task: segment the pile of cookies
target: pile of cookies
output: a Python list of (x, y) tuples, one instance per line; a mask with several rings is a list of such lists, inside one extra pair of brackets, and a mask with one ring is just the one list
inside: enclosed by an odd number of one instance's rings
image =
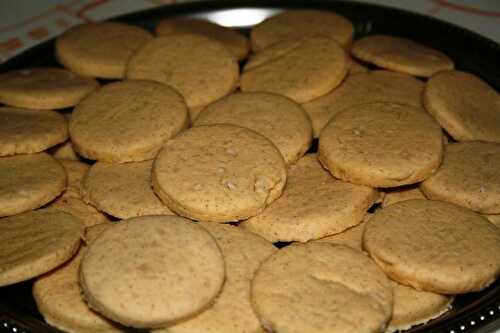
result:
[[(170, 19), (159, 22), (155, 35), (139, 27), (110, 22), (86, 24), (72, 28), (56, 40), (55, 53), (62, 68), (32, 68), (0, 74), (0, 148), (0, 287), (32, 279), (34, 299), (47, 323), (69, 332), (124, 332), (129, 327), (150, 329), (154, 332), (391, 332), (422, 324), (450, 310), (454, 295), (482, 290), (492, 284), (500, 274), (500, 95), (475, 75), (454, 69), (453, 60), (443, 53), (403, 38), (376, 34), (353, 41), (354, 30), (351, 21), (330, 11), (296, 10), (276, 14), (251, 29), (250, 39), (236, 31), (195, 19)], [(274, 242), (291, 242), (278, 250)], [(317, 151), (310, 152), (315, 139), (319, 139)]]

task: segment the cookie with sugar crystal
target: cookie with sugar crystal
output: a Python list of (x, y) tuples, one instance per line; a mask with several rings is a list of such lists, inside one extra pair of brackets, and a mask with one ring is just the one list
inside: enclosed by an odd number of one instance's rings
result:
[(437, 172), (420, 184), (420, 188), (428, 199), (435, 200), (440, 200), (454, 203), (484, 214), (500, 214), (500, 143), (475, 142), (452, 143), (445, 146), (443, 162)]
[(156, 34), (159, 36), (187, 33), (199, 34), (217, 41), (224, 45), (230, 52), (240, 60), (245, 59), (250, 49), (250, 44), (248, 39), (242, 34), (235, 30), (204, 20), (192, 18), (186, 19), (169, 19), (161, 20), (156, 27)]
[(281, 154), (271, 141), (254, 131), (233, 125), (219, 124), (215, 125), (199, 126), (190, 128), (168, 142), (158, 155), (153, 164), (152, 181), (154, 191), (171, 210), (180, 215), (196, 220), (215, 222), (227, 222), (241, 220), (258, 214), (268, 205), (280, 196), (286, 183), (286, 172), (284, 160)]
[(354, 30), (352, 23), (344, 17), (331, 11), (309, 10), (291, 10), (280, 13), (265, 20), (251, 29), (250, 38), (253, 51), (257, 52), (268, 47), (284, 40), (300, 38), (309, 38), (315, 36), (319, 36), (331, 38), (335, 40), (346, 49), (351, 43), (353, 38)]
[(259, 268), (252, 282), (252, 301), (253, 307), (263, 326), (267, 331), (296, 333), (301, 332), (383, 332), (390, 318), (392, 310), (392, 289), (388, 279), (379, 267), (366, 254), (346, 246), (324, 243), (311, 242), (304, 244), (294, 244), (281, 249), (266, 260)]
[(363, 247), (392, 280), (419, 290), (429, 291), (442, 294), (459, 294), (482, 290), (495, 281), (500, 274), (500, 263), (497, 258), (500, 251), (500, 234), (495, 226), (480, 215), (470, 210), (447, 202), (417, 199), (397, 203), (377, 211), (366, 226), (363, 241)]
[(38, 154), (20, 155), (0, 158), (0, 217), (14, 215), (38, 208), (50, 202), (63, 192), (66, 187), (67, 178), (66, 173), (63, 167), (56, 159), (45, 153), (36, 153)]
[(304, 103), (324, 95), (339, 85), (348, 72), (346, 51), (335, 41), (325, 37), (314, 37), (300, 40), (298, 46), (291, 47), (287, 46), (284, 50), (274, 51), (264, 57), (261, 64), (245, 68), (240, 79), (240, 88), (243, 92), (262, 91), (283, 95), (299, 103)]
[(100, 210), (108, 214), (121, 219), (147, 215), (171, 215), (173, 214), (160, 200), (155, 194), (151, 186), (151, 177), (152, 161), (146, 161), (121, 164), (114, 164), (98, 162), (93, 165), (85, 177), (82, 191), (84, 200)]
[(61, 265), (72, 257), (78, 249), (83, 231), (83, 225), (78, 219), (66, 213), (50, 209), (40, 209), (0, 219), (0, 262), (0, 286), (5, 286), (27, 280), (45, 273)]
[(208, 308), (220, 291), (225, 280), (225, 268), (224, 259), (214, 237), (202, 227), (191, 221), (177, 216), (164, 216), (158, 215), (133, 218), (119, 222), (106, 230), (90, 243), (81, 261), (79, 282), (85, 299), (91, 308), (108, 318), (127, 326), (142, 328), (162, 327), (192, 316)]
[(409, 105), (422, 108), (421, 95), (424, 88), (424, 83), (410, 75), (382, 70), (377, 70), (369, 72), (351, 75), (346, 78), (339, 87), (316, 99), (301, 105), (311, 118), (315, 137), (319, 137), (322, 130), (333, 117), (343, 110), (355, 106), (367, 103), (376, 102), (388, 102)]
[(443, 146), (441, 128), (430, 115), (416, 107), (392, 103), (370, 103), (352, 107), (341, 112), (331, 120), (321, 133), (319, 140), (319, 160), (335, 177), (348, 182), (375, 187), (393, 187), (420, 182), (433, 174), (441, 163)]
[(312, 130), (309, 118), (302, 108), (291, 100), (279, 95), (261, 92), (252, 93), (236, 93), (223, 98), (207, 106), (194, 122), (194, 126), (215, 124), (220, 123), (231, 124), (251, 129), (272, 141), (280, 151), (284, 158), (286, 164), (290, 164), (302, 157), (309, 148), (312, 140)]
[(188, 107), (192, 108), (204, 106), (230, 93), (236, 89), (239, 77), (239, 68), (237, 60), (221, 43), (203, 36), (194, 34), (176, 34), (156, 38), (145, 45), (131, 58), (127, 66), (126, 78), (135, 80), (139, 79), (157, 81), (175, 88), (184, 98)]
[(354, 57), (366, 62), (371, 63), (383, 68), (416, 76), (423, 77), (429, 77), (440, 71), (454, 69), (454, 62), (444, 53), (435, 49), (428, 47), (406, 38), (384, 35), (372, 35), (361, 38), (352, 44), (351, 53)]
[(295, 164), (289, 167), (286, 186), (281, 197), (271, 204), (261, 213), (242, 222), (240, 226), (265, 238), (272, 242), (283, 241), (298, 241), (303, 242), (324, 237), (328, 235), (339, 233), (360, 223), (369, 207), (378, 199), (379, 195), (378, 191), (370, 187), (348, 183), (333, 178), (328, 171), (322, 168), (315, 154), (308, 154), (302, 158)]
[(500, 94), (484, 81), (470, 73), (452, 70), (440, 72), (430, 78), (426, 84), (423, 95), (423, 102), (426, 109), (456, 141), (470, 141), (479, 140), (500, 143)]
[(29, 154), (43, 151), (55, 145), (64, 141), (68, 138), (68, 128), (66, 119), (58, 113), (50, 110), (36, 110), (8, 107), (0, 107), (0, 156), (4, 156), (20, 154)]
[(140, 27), (116, 22), (93, 22), (79, 25), (69, 29), (56, 39), (55, 46), (56, 56), (59, 62), (65, 67), (74, 72), (84, 76), (112, 79), (119, 79), (124, 78), (126, 66), (132, 55), (147, 42), (153, 39), (152, 34), (146, 30)]
[(49, 68), (31, 68), (8, 72), (0, 75), (0, 102), (7, 105), (24, 108), (37, 109), (60, 109), (74, 106), (84, 97), (99, 87), (99, 83), (95, 80), (91, 78), (80, 76), (67, 70), (58, 68)]
[(74, 149), (81, 155), (87, 158), (112, 163), (121, 163), (153, 159), (165, 142), (187, 127), (189, 120), (186, 106), (182, 97), (173, 88), (157, 82), (128, 80), (109, 84), (85, 98), (74, 110), (69, 123), (69, 131)]

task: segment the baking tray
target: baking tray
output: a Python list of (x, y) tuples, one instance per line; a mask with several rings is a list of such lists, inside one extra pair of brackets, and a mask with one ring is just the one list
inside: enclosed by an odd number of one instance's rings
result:
[[(476, 74), (500, 92), (500, 67), (498, 63), (500, 56), (500, 45), (484, 37), (451, 24), (428, 17), (396, 9), (354, 2), (293, 0), (279, 1), (220, 1), (198, 2), (167, 6), (118, 17), (116, 21), (139, 25), (152, 31), (159, 20), (169, 17), (199, 17), (241, 30), (247, 34), (249, 27), (267, 17), (283, 10), (298, 8), (312, 8), (334, 11), (347, 17), (354, 23), (356, 38), (375, 33), (382, 33), (406, 37), (442, 51), (449, 55), (455, 62), (457, 69), (465, 70)], [(481, 292), (457, 296), (453, 304), (453, 309), (445, 315), (424, 325), (417, 326), (406, 332), (445, 332), (449, 333), (468, 332), (500, 332), (500, 280)], [(18, 333), (23, 332), (41, 333), (61, 332), (45, 324), (37, 309), (31, 294), (31, 280), (0, 289), (0, 332)], [(54, 56), (54, 44), (53, 40), (31, 49), (1, 65), (0, 72), (28, 67), (57, 65)], [(145, 332), (131, 329), (130, 332)]]

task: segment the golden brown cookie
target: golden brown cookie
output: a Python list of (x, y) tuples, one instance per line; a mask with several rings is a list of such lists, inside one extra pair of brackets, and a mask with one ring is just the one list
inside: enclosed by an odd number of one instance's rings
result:
[(69, 123), (69, 129), (73, 146), (78, 153), (87, 158), (113, 163), (119, 163), (148, 160), (154, 158), (165, 142), (187, 126), (188, 122), (187, 108), (181, 96), (173, 89), (161, 83), (150, 81), (137, 81), (131, 80), (109, 84), (85, 98), (75, 109)]
[(303, 39), (288, 39), (279, 42), (263, 49), (255, 53), (250, 54), (249, 58), (244, 66), (244, 70), (247, 71), (259, 66), (266, 62), (279, 58), (283, 56), (288, 53), (302, 44)]
[(422, 77), (429, 77), (440, 71), (454, 69), (454, 63), (447, 55), (435, 49), (423, 45), (409, 39), (399, 37), (384, 35), (371, 35), (358, 40), (352, 45), (351, 52), (353, 56), (363, 61), (374, 64), (383, 68)]
[(90, 165), (79, 161), (67, 160), (59, 160), (63, 166), (66, 172), (67, 176), (67, 185), (66, 189), (61, 197), (74, 198), (81, 199), (82, 184), (82, 180), (84, 176), (90, 168)]
[(73, 144), (72, 144), (71, 140), (69, 140), (57, 145), (50, 148), (49, 148), (47, 152), (49, 153), (54, 157), (59, 160), (69, 160), (80, 161), (80, 157), (77, 154), (73, 148)]
[[(347, 229), (340, 233), (328, 236), (315, 240), (313, 242), (323, 242), (342, 245), (348, 246), (352, 248), (357, 250), (362, 251), (362, 239), (364, 231), (365, 219), (361, 223), (353, 227)], [(373, 215), (368, 213), (367, 213), (364, 217)]]
[(442, 157), (442, 136), (441, 129), (431, 116), (416, 107), (392, 103), (369, 103), (349, 108), (341, 112), (331, 120), (321, 133), (319, 141), (319, 160), (335, 177), (349, 182), (376, 187), (392, 187), (416, 183), (431, 176), (440, 165)]
[(384, 208), (390, 205), (398, 202), (410, 200), (415, 199), (426, 199), (426, 198), (417, 185), (411, 185), (409, 186), (405, 186), (394, 188), (389, 188), (385, 190), (385, 195), (383, 200), (381, 204), (382, 208)]
[(89, 205), (79, 198), (69, 197), (62, 196), (49, 205), (54, 209), (68, 213), (81, 220), (85, 227), (90, 227), (96, 225), (105, 223), (108, 224), (112, 221), (104, 214), (100, 212), (95, 208), (93, 206)]
[(500, 214), (495, 214), (491, 215), (483, 215), (484, 217), (488, 219), (488, 221), (489, 221), (495, 225), (495, 226), (500, 227)]
[(76, 26), (68, 30), (56, 39), (55, 48), (58, 61), (65, 67), (76, 73), (86, 76), (113, 79), (119, 79), (125, 77), (125, 68), (131, 56), (141, 47), (153, 38), (152, 34), (141, 27), (114, 22), (103, 22), (95, 23), (91, 22)]

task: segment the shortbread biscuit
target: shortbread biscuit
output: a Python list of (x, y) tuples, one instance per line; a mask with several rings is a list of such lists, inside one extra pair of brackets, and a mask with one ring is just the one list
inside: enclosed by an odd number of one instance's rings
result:
[(4, 157), (0, 158), (0, 217), (18, 214), (41, 207), (56, 198), (66, 187), (66, 173), (63, 167), (56, 159), (45, 153), (27, 155), (18, 155), (10, 157)]
[(124, 325), (141, 328), (160, 327), (196, 314), (208, 307), (220, 291), (225, 277), (224, 259), (214, 238), (202, 227), (184, 218), (173, 216), (147, 216), (125, 220), (104, 231), (89, 246), (83, 257), (80, 268), (80, 283), (84, 297), (91, 308), (111, 319)]
[(341, 232), (360, 223), (369, 207), (376, 201), (379, 195), (375, 189), (366, 186), (352, 184), (335, 179), (320, 165), (315, 154), (308, 154), (289, 168), (286, 186), (281, 197), (269, 206), (261, 213), (244, 221), (240, 225), (244, 228), (261, 236), (273, 242), (282, 241), (296, 241), (305, 242)]
[(319, 160), (335, 177), (349, 182), (376, 187), (393, 187), (416, 183), (431, 176), (440, 165), (442, 157), (442, 134), (441, 129), (431, 116), (416, 107), (391, 103), (370, 103), (353, 107), (343, 111), (333, 118), (321, 133), (319, 141)]
[(412, 185), (408, 186), (404, 186), (395, 188), (390, 188), (385, 190), (384, 198), (381, 204), (382, 208), (384, 208), (390, 205), (398, 202), (410, 200), (415, 199), (426, 199), (426, 198), (417, 185)]
[(236, 59), (223, 45), (216, 41), (199, 35), (191, 34), (182, 34), (160, 37), (156, 38), (145, 45), (133, 56), (128, 64), (126, 75), (128, 79), (142, 79), (158, 81), (174, 88), (183, 96), (189, 108), (204, 106), (232, 92), (237, 87), (239, 75), (239, 67)]
[(245, 92), (250, 91), (262, 91), (280, 94), (290, 98), (299, 103), (304, 103), (324, 95), (339, 85), (348, 72), (347, 56), (344, 50), (336, 41), (325, 37), (313, 37), (313, 38), (301, 40), (299, 45), (276, 57), (270, 59), (259, 65), (249, 69), (245, 69), (240, 79), (240, 89)]
[(114, 79), (122, 79), (125, 75), (125, 68), (131, 56), (141, 47), (153, 38), (152, 34), (141, 27), (114, 22), (100, 22), (98, 23), (87, 23), (76, 26), (64, 32), (61, 36), (56, 39), (55, 48), (58, 61), (65, 67), (76, 73), (85, 76)]
[(121, 219), (147, 215), (171, 215), (173, 214), (160, 200), (155, 194), (151, 186), (151, 175), (152, 161), (145, 161), (143, 162), (137, 162), (121, 164), (113, 164), (101, 162), (95, 163), (85, 177), (83, 184), (83, 194), (84, 200), (100, 210), (108, 214)]
[(449, 203), (438, 201), (417, 199), (396, 203), (376, 212), (366, 225), (363, 240), (363, 247), (392, 280), (418, 289), (443, 294), (459, 294), (482, 290), (495, 281), (500, 274), (500, 262), (497, 257), (500, 252), (500, 234), (497, 228), (480, 215), (468, 209)]
[(278, 149), (266, 138), (248, 129), (232, 125), (220, 124), (219, 125), (197, 126), (183, 132), (168, 142), (158, 155), (153, 165), (152, 180), (154, 190), (163, 202), (175, 213), (196, 220), (215, 222), (225, 222), (241, 220), (258, 214), (268, 205), (280, 196), (286, 183), (286, 172), (284, 160)]
[(152, 331), (156, 333), (164, 332), (173, 333), (214, 332), (221, 333), (261, 333), (262, 329), (259, 321), (252, 309), (250, 301), (250, 284), (255, 272), (263, 261), (278, 250), (271, 243), (258, 236), (231, 225), (211, 223), (201, 223), (201, 225), (214, 236), (223, 253), (226, 265), (226, 281), (219, 296), (211, 307), (193, 318), (185, 320), (178, 324), (162, 329)]
[(173, 89), (160, 83), (151, 81), (135, 81), (131, 80), (108, 84), (83, 100), (75, 109), (69, 123), (69, 129), (73, 146), (78, 153), (86, 158), (113, 163), (118, 163), (148, 160), (154, 158), (165, 142), (187, 126), (188, 122), (187, 108), (181, 96)]
[(306, 332), (380, 332), (384, 330), (392, 312), (392, 289), (386, 276), (368, 256), (359, 251), (340, 245), (313, 242), (304, 244), (295, 244), (281, 249), (266, 260), (258, 270), (252, 283), (252, 300), (254, 309), (264, 328), (271, 332), (301, 333)]
[(327, 94), (302, 105), (312, 120), (313, 129), (315, 137), (319, 137), (321, 131), (332, 118), (341, 111), (348, 108), (359, 105), (374, 102), (388, 102), (409, 105), (417, 107), (422, 107), (421, 96), (424, 86), (423, 82), (411, 76), (406, 74), (381, 70), (377, 70), (371, 72), (348, 76), (337, 89), (333, 90)]
[(5, 73), (0, 76), (0, 102), (4, 104), (22, 108), (37, 109), (57, 109), (71, 107), (75, 105), (84, 97), (99, 87), (99, 83), (94, 79), (80, 76), (64, 69), (56, 68), (29, 68)]
[(293, 163), (303, 156), (310, 146), (312, 139), (312, 129), (310, 119), (302, 108), (291, 100), (279, 95), (260, 92), (253, 93), (238, 93), (230, 95), (215, 102), (206, 107), (196, 120), (194, 126), (226, 123), (251, 129), (272, 141), (282, 154), (286, 164)]
[(235, 30), (221, 26), (217, 24), (204, 20), (192, 18), (185, 19), (173, 19), (161, 20), (156, 27), (156, 34), (159, 36), (163, 36), (175, 34), (188, 33), (199, 34), (217, 41), (224, 45), (230, 52), (240, 60), (245, 59), (250, 49), (250, 44), (248, 39), (242, 34)]
[(425, 87), (423, 101), (426, 110), (433, 115), (443, 128), (457, 141), (467, 141), (480, 140), (500, 143), (500, 94), (485, 82), (471, 73), (459, 71), (443, 71), (430, 78)]
[(43, 151), (50, 147), (62, 142), (68, 138), (68, 128), (66, 119), (58, 113), (50, 110), (35, 110), (7, 107), (0, 107), (0, 156), (35, 153)]
[(83, 231), (83, 226), (79, 220), (68, 214), (50, 209), (42, 209), (0, 219), (0, 265), (0, 286), (5, 286), (27, 280), (47, 272), (69, 260), (78, 249)]
[(424, 192), (425, 196), (433, 200), (441, 200), (451, 202), (468, 208), (484, 214), (500, 214), (500, 143), (489, 143), (476, 141), (472, 142), (454, 143), (446, 145), (442, 164), (435, 174), (421, 183), (420, 189)]
[(422, 77), (429, 77), (440, 71), (454, 69), (454, 63), (447, 55), (435, 49), (423, 45), (409, 39), (399, 37), (384, 35), (371, 35), (358, 40), (352, 45), (351, 52), (353, 56), (363, 61), (374, 64), (382, 68), (396, 71)]
[(252, 49), (256, 52), (284, 40), (299, 38), (309, 38), (315, 36), (320, 36), (334, 39), (346, 49), (351, 43), (353, 38), (354, 30), (352, 23), (344, 17), (333, 12), (308, 9), (309, 10), (294, 10), (286, 11), (265, 20), (261, 23), (253, 27), (250, 34)]
[(92, 206), (86, 203), (82, 199), (71, 197), (64, 197), (64, 196), (57, 199), (52, 203), (50, 205), (51, 208), (68, 213), (81, 220), (85, 227), (89, 227), (100, 224), (107, 223), (111, 223), (110, 218), (105, 215)]

